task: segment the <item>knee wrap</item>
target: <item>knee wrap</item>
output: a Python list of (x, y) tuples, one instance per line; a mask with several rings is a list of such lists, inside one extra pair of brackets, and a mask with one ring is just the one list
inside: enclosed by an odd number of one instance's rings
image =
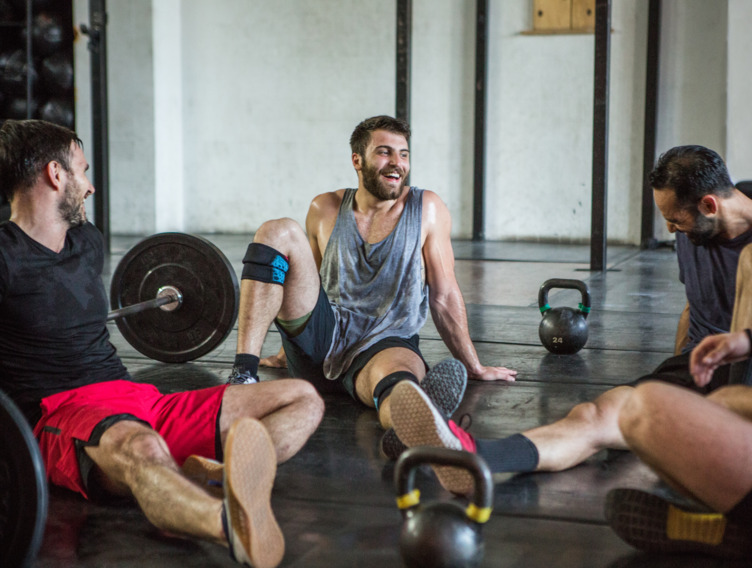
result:
[(383, 398), (385, 398), (398, 383), (404, 380), (409, 380), (417, 384), (419, 384), (417, 377), (413, 374), (407, 371), (399, 371), (386, 376), (374, 387), (373, 398), (375, 407), (378, 412), (378, 410)]
[(289, 268), (288, 258), (273, 248), (260, 243), (251, 243), (248, 247), (245, 255), (243, 259), (243, 269), (241, 278), (283, 285)]

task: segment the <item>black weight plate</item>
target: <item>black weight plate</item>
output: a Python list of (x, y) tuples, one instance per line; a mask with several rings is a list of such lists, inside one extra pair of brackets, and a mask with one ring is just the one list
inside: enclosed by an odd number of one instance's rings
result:
[(0, 391), (0, 565), (5, 566), (30, 566), (36, 556), (41, 544), (44, 532), (48, 507), (48, 490), (43, 462), (38, 446), (31, 429), (21, 412), (7, 395)]
[(124, 338), (139, 352), (153, 359), (171, 363), (187, 362), (201, 357), (219, 345), (231, 331), (236, 321), (239, 304), (239, 287), (234, 269), (222, 252), (214, 245), (202, 237), (181, 233), (161, 233), (145, 239), (128, 251), (115, 269), (110, 288), (110, 303), (113, 310), (156, 298), (158, 289), (164, 286), (173, 286), (181, 292), (183, 300), (180, 307), (170, 312), (155, 308), (116, 319), (116, 323)]

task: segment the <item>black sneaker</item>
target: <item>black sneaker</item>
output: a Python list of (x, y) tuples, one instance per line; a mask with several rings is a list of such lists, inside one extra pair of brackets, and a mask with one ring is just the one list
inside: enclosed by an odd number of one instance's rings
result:
[(684, 502), (680, 505), (648, 492), (632, 489), (614, 489), (607, 494), (605, 511), (606, 519), (615, 533), (627, 543), (642, 551), (660, 553), (698, 553), (723, 558), (749, 558), (752, 553), (752, 536), (747, 528), (727, 519), (723, 514), (712, 512), (698, 504), (697, 510), (690, 510)]
[[(434, 366), (426, 375), (420, 385), (429, 398), (445, 419), (449, 419), (457, 409), (463, 397), (467, 383), (467, 373), (463, 364), (458, 360), (451, 358), (447, 358)], [(392, 427), (385, 431), (380, 443), (380, 452), (387, 459), (396, 460), (407, 448), (397, 435)]]
[(259, 382), (258, 378), (254, 376), (249, 372), (245, 370), (242, 370), (234, 365), (231, 372), (226, 384), (236, 385), (234, 384), (253, 384)]

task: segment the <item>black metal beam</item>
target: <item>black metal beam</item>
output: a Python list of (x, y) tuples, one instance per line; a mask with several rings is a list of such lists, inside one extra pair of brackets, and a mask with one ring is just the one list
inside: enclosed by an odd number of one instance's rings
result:
[(35, 110), (32, 106), (34, 85), (33, 78), (34, 62), (32, 38), (33, 34), (33, 3), (30, 1), (26, 1), (26, 35), (25, 40), (26, 46), (26, 119), (32, 119)]
[(475, 63), (475, 106), (474, 137), (474, 182), (473, 205), (473, 222), (472, 241), (481, 241), (485, 239), (485, 166), (486, 144), (486, 125), (488, 58), (488, 0), (476, 0), (476, 40)]
[(397, 0), (396, 31), (396, 117), (410, 122), (411, 86), (411, 43), (412, 21), (412, 0)]
[(607, 226), (607, 187), (608, 165), (608, 127), (609, 93), (610, 43), (611, 19), (611, 0), (596, 0), (595, 25), (594, 104), (593, 115), (593, 149), (592, 182), (591, 241), (591, 253), (590, 270), (601, 271), (606, 270)]
[(91, 55), (92, 134), (93, 138), (92, 158), (94, 169), (94, 184), (96, 191), (94, 198), (95, 224), (103, 234), (107, 252), (111, 249), (109, 198), (109, 162), (108, 117), (107, 66), (107, 36), (106, 29), (107, 23), (106, 0), (89, 0), (89, 27), (82, 26), (82, 30), (90, 36), (88, 45)]
[(662, 0), (649, 0), (646, 66), (646, 78), (643, 151), (643, 180), (641, 226), (641, 248), (654, 248), (657, 244), (655, 239), (654, 224), (655, 209), (652, 190), (649, 178), (656, 156), (656, 147), (659, 65)]

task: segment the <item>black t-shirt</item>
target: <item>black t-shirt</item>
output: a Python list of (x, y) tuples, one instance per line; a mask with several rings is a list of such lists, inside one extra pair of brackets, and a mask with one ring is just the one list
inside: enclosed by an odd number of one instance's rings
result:
[(12, 222), (0, 223), (0, 386), (19, 406), (31, 423), (35, 424), (41, 414), (39, 403), (41, 399), (55, 393), (98, 382), (130, 378), (110, 341), (106, 323), (108, 308), (107, 295), (101, 277), (104, 257), (102, 235), (92, 224), (87, 223), (69, 230), (62, 251), (56, 253), (32, 239)]
[(689, 351), (708, 335), (729, 332), (735, 297), (737, 268), (739, 255), (744, 247), (752, 242), (752, 230), (730, 240), (718, 239), (706, 246), (696, 246), (682, 233), (677, 233), (676, 238), (677, 250), (680, 272), (680, 279), (684, 284), (690, 308), (689, 341), (683, 352)]

